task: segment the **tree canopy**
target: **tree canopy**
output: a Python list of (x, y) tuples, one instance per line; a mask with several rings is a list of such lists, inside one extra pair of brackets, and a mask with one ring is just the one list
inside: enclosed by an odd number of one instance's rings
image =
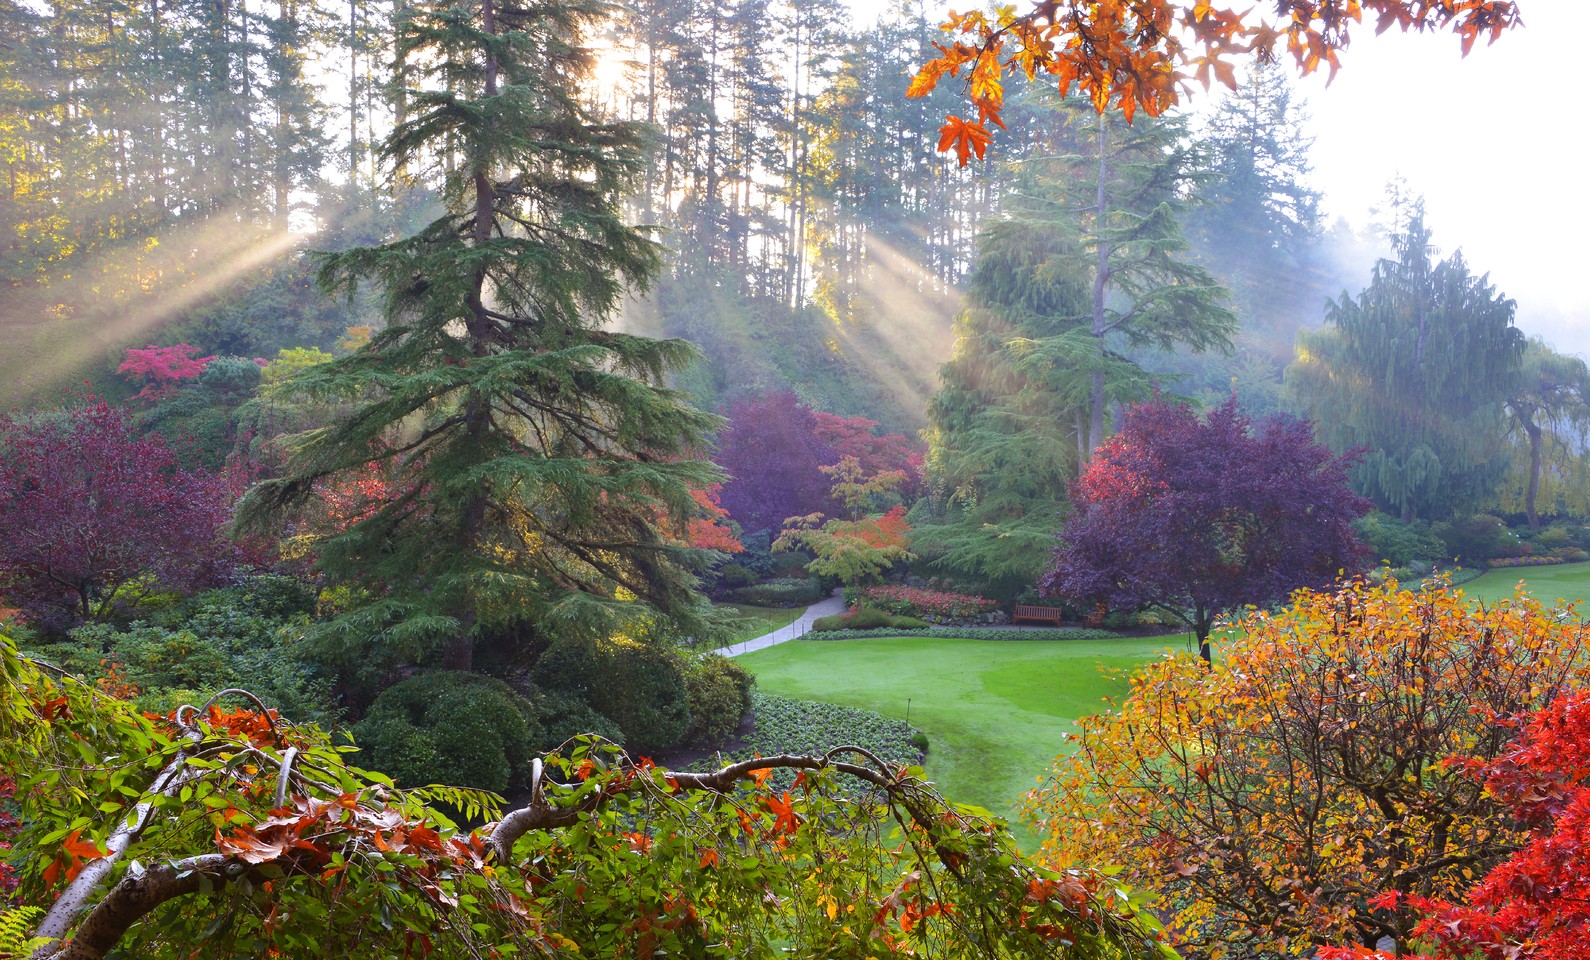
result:
[(1354, 298), (1345, 293), (1327, 306), (1325, 326), (1299, 333), (1296, 361), (1287, 369), (1287, 383), (1321, 426), (1322, 438), (1337, 451), (1365, 450), (1353, 477), (1355, 487), (1389, 512), (1431, 520), (1477, 507), (1493, 494), (1508, 465), (1501, 443), (1506, 400), (1515, 390), (1526, 338), (1513, 324), (1515, 306), (1483, 276), (1473, 276), (1460, 250), (1438, 262), (1420, 203), (1399, 212), (1406, 218), (1392, 237), (1394, 257), (1377, 262), (1369, 285)]
[[(1416, 960), (1499, 960), (1526, 955), (1543, 960), (1574, 960), (1590, 951), (1590, 865), (1585, 831), (1590, 825), (1590, 789), (1584, 774), (1590, 766), (1590, 698), (1582, 692), (1566, 694), (1522, 723), (1518, 742), (1494, 760), (1467, 759), (1460, 765), (1466, 774), (1484, 782), (1491, 794), (1507, 802), (1520, 825), (1528, 828), (1527, 841), (1457, 901), (1387, 891), (1379, 900), (1388, 909), (1411, 908), (1423, 916), (1414, 930), (1424, 946)], [(1322, 960), (1384, 960), (1391, 955), (1359, 945), (1320, 951)]]
[(1368, 503), (1347, 490), (1347, 461), (1315, 442), (1310, 424), (1290, 417), (1274, 417), (1253, 428), (1233, 397), (1202, 420), (1188, 407), (1159, 399), (1127, 410), (1121, 431), (1105, 443), (1073, 488), (1073, 511), (1060, 531), (1060, 545), (1039, 585), (1042, 592), (1080, 604), (1095, 603), (1129, 609), (1155, 606), (1194, 629), (1204, 661), (1212, 659), (1208, 636), (1217, 614), (1246, 604), (1266, 606), (1286, 600), (1296, 588), (1326, 586), (1366, 557), (1351, 523), (1368, 510)]
[(160, 590), (197, 588), (215, 581), (225, 573), (232, 553), (223, 536), (232, 500), (220, 476), (182, 469), (160, 436), (140, 436), (127, 412), (90, 397), (59, 410), (0, 417), (0, 588), (40, 623), (55, 627), (106, 616)]
[(1586, 626), (1523, 595), (1482, 608), (1443, 583), (1419, 592), (1390, 581), (1379, 586), (1358, 582), (1324, 593), (1303, 592), (1293, 606), (1277, 615), (1255, 612), (1244, 618), (1213, 669), (1187, 656), (1166, 657), (1133, 679), (1129, 696), (1110, 712), (1082, 720), (1075, 751), (1057, 758), (1052, 776), (1027, 799), (1027, 810), (1045, 837), (1044, 857), (1050, 864), (1118, 864), (1129, 881), (1156, 888), (1176, 944), (1197, 951), (1303, 952), (1317, 946), (1376, 943), (1385, 936), (1407, 951), (1422, 915), (1407, 896), (1455, 900), (1481, 874), (1518, 849), (1527, 834), (1506, 816), (1509, 795), (1488, 793), (1479, 779), (1452, 768), (1453, 757), (1501, 764), (1514, 754), (1515, 723), (1590, 679)]

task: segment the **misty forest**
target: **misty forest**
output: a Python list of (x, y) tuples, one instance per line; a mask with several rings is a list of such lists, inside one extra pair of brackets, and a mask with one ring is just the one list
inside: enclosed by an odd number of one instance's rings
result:
[(394, 0), (0, 0), (0, 960), (215, 957), (559, 957), (1569, 960), (1590, 949), (1590, 637), (1574, 602), (1590, 596), (1590, 374), (1428, 210), (1417, 169), (1396, 177), (1361, 223), (1328, 212), (1309, 115), (1352, 38), (1432, 32), (1453, 60), (1527, 32), (1518, 4), (1493, 0), (1274, 0), (1240, 11), (1197, 0), (1049, 0), (959, 13), (917, 0)]

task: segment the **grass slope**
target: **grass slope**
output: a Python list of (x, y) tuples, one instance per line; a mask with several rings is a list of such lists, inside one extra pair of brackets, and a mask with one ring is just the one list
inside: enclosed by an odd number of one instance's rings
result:
[(1077, 717), (1103, 710), (1103, 699), (1123, 695), (1128, 671), (1168, 648), (1185, 649), (1184, 637), (1167, 637), (1090, 641), (1036, 641), (1019, 643), (916, 637), (824, 642), (796, 640), (745, 655), (738, 660), (756, 675), (760, 689), (767, 694), (826, 701), (906, 719), (929, 736), (926, 772), (951, 799), (984, 807), (1011, 820), (1024, 849), (1036, 848), (1036, 837), (1014, 822), (1017, 801), (1047, 769)]
[(1503, 568), (1494, 569), (1460, 587), (1467, 596), (1488, 603), (1512, 597), (1516, 584), (1521, 580), (1525, 581), (1528, 592), (1543, 603), (1550, 605), (1559, 600), (1584, 602), (1585, 608), (1579, 612), (1583, 616), (1590, 616), (1590, 586), (1590, 562), (1557, 565)]

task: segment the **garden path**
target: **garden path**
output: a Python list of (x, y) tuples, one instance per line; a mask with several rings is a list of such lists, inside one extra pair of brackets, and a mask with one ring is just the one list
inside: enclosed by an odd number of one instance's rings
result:
[(769, 633), (716, 650), (719, 655), (730, 657), (761, 649), (801, 637), (810, 631), (812, 623), (818, 618), (843, 613), (846, 609), (842, 595), (837, 589), (833, 595), (809, 607), (793, 622)]

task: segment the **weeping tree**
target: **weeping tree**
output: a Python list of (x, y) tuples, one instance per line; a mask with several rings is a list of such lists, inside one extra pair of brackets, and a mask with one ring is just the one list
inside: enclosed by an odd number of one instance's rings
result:
[(597, 117), (577, 96), (594, 63), (582, 39), (610, 13), (602, 2), (475, 0), (465, 6), (431, 0), (407, 6), (398, 29), (397, 55), (408, 67), (404, 117), (383, 146), (384, 161), (400, 172), (434, 171), (446, 212), (412, 236), (322, 257), (320, 279), (329, 291), (348, 293), (372, 285), (384, 296), (385, 326), (352, 356), (309, 368), (281, 389), (314, 399), (352, 402), (351, 412), (336, 423), (298, 436), (285, 475), (256, 487), (243, 507), (244, 524), (267, 524), (298, 514), (375, 467), (385, 476), (383, 496), (315, 544), (317, 566), (342, 592), (345, 610), (322, 634), (332, 648), (377, 661), (368, 651), (467, 670), (482, 640), (520, 649), (537, 637), (671, 630), (700, 635), (706, 629), (692, 571), (705, 557), (671, 536), (697, 510), (691, 492), (721, 478), (696, 456), (719, 423), (661, 384), (664, 376), (694, 359), (690, 344), (617, 333), (603, 326), (627, 287), (645, 285), (659, 268), (659, 246), (621, 218), (621, 201), (644, 169), (644, 127)]
[(1508, 458), (1502, 444), (1505, 404), (1516, 388), (1525, 339), (1513, 325), (1515, 303), (1499, 294), (1486, 277), (1472, 275), (1460, 251), (1437, 263), (1420, 203), (1414, 203), (1392, 241), (1394, 255), (1377, 263), (1369, 286), (1356, 297), (1345, 295), (1328, 306), (1325, 326), (1299, 334), (1297, 358), (1287, 371), (1287, 383), (1321, 425), (1321, 436), (1336, 450), (1368, 450), (1354, 474), (1354, 487), (1403, 520), (1436, 517), (1470, 508), (1491, 497), (1506, 471)]
[(1517, 383), (1507, 399), (1507, 439), (1513, 455), (1498, 498), (1504, 510), (1522, 508), (1531, 529), (1539, 529), (1541, 502), (1552, 512), (1567, 512), (1583, 515), (1590, 511), (1590, 491), (1587, 487), (1587, 453), (1590, 449), (1590, 369), (1580, 357), (1559, 353), (1539, 338), (1531, 338), (1525, 347)]

